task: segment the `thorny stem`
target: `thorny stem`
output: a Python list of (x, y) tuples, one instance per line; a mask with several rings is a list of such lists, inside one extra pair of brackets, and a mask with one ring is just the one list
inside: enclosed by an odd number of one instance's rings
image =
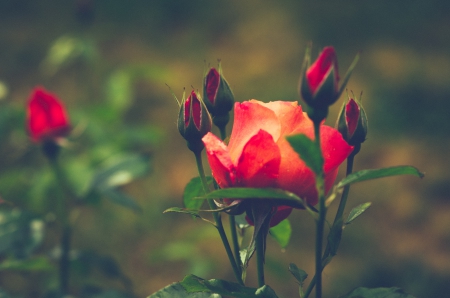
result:
[[(218, 231), (224, 246), (237, 281), (242, 285), (244, 285), (239, 268), (236, 263), (229, 243), (224, 229), (220, 215), (218, 212), (212, 212), (215, 221), (216, 227)], [(194, 152), (196, 159), (197, 166), (198, 170), (203, 186), (205, 193), (209, 193), (210, 191), (206, 178), (201, 157), (201, 152), (196, 153)], [(212, 210), (216, 209), (215, 203), (211, 200), (208, 200), (208, 204)]]

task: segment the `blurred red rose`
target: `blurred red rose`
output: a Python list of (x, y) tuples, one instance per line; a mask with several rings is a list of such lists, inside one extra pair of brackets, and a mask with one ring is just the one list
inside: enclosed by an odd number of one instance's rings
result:
[(57, 97), (57, 96), (47, 91), (42, 87), (36, 87), (32, 92), (28, 102), (27, 115), (27, 126), (30, 137), (35, 142), (40, 142), (48, 140), (54, 141), (56, 138), (67, 136), (71, 128), (68, 116), (64, 106)]
[[(297, 102), (290, 102), (278, 101), (266, 103), (255, 100), (235, 104), (235, 116), (233, 129), (228, 146), (223, 143), (220, 139), (211, 133), (206, 134), (203, 138), (212, 174), (221, 188), (236, 187), (272, 187), (284, 189), (293, 192), (311, 205), (317, 204), (318, 200), (314, 173), (309, 169), (284, 137), (296, 134), (304, 134), (313, 139), (314, 135), (313, 123), (303, 111)], [(325, 186), (327, 193), (334, 183), (339, 166), (349, 155), (352, 151), (353, 147), (347, 144), (337, 130), (325, 125), (321, 125), (321, 146), (324, 160)], [(275, 213), (270, 225), (273, 226), (289, 216), (290, 210), (281, 205), (278, 209), (280, 214)]]

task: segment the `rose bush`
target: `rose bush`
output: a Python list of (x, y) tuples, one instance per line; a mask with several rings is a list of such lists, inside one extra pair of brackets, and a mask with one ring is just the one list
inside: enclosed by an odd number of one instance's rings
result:
[[(212, 133), (206, 134), (203, 138), (212, 174), (221, 188), (236, 187), (272, 187), (284, 189), (296, 194), (312, 206), (318, 202), (314, 173), (309, 169), (284, 137), (296, 134), (304, 134), (313, 140), (314, 136), (313, 123), (303, 111), (297, 102), (290, 102), (278, 101), (266, 103), (255, 100), (235, 104), (235, 114), (234, 123), (228, 146)], [(327, 193), (332, 186), (336, 177), (339, 165), (349, 156), (353, 149), (336, 129), (322, 124), (321, 129), (321, 147), (324, 160), (325, 186)], [(292, 208), (277, 206), (279, 213), (274, 215), (270, 225), (274, 226), (289, 215)]]

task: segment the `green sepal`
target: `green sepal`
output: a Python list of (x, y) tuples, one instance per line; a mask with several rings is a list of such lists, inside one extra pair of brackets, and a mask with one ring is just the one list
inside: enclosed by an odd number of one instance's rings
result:
[(318, 87), (315, 94), (312, 95), (313, 99), (313, 104), (310, 104), (312, 108), (324, 109), (327, 108), (335, 102), (337, 101), (338, 97), (337, 87), (336, 85), (335, 74), (336, 68), (333, 66), (327, 75), (324, 81)]

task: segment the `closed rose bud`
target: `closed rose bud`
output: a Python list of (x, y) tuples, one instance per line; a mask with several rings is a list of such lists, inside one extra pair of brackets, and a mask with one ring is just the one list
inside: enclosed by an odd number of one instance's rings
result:
[(305, 58), (300, 86), (300, 92), (303, 99), (309, 107), (320, 109), (326, 109), (338, 99), (339, 95), (339, 85), (338, 87), (339, 79), (337, 57), (333, 47), (329, 46), (324, 48), (315, 62), (310, 66), (310, 55), (308, 50)]
[(42, 87), (36, 87), (32, 92), (28, 102), (27, 111), (27, 127), (30, 137), (34, 142), (38, 143), (46, 141), (56, 141), (56, 139), (67, 136), (69, 134), (71, 127), (67, 113), (64, 106), (57, 97), (57, 96), (47, 91)]
[(365, 112), (360, 102), (355, 98), (349, 98), (347, 102), (343, 105), (336, 125), (338, 130), (343, 136), (344, 139), (351, 145), (355, 146), (360, 144), (364, 142), (366, 138), (367, 132), (367, 117)]
[(203, 102), (197, 93), (193, 90), (186, 100), (183, 99), (179, 115), (178, 124), (178, 128), (181, 135), (186, 139), (189, 149), (195, 153), (199, 153), (203, 150), (204, 146), (202, 141), (202, 137), (211, 130), (212, 123), (211, 118)]
[(213, 123), (219, 127), (225, 126), (229, 120), (229, 113), (232, 109), (234, 104), (234, 96), (227, 82), (221, 73), (221, 70), (217, 71), (215, 68), (211, 68), (204, 78), (204, 82), (203, 86), (204, 90), (205, 104), (209, 112), (213, 118)]

